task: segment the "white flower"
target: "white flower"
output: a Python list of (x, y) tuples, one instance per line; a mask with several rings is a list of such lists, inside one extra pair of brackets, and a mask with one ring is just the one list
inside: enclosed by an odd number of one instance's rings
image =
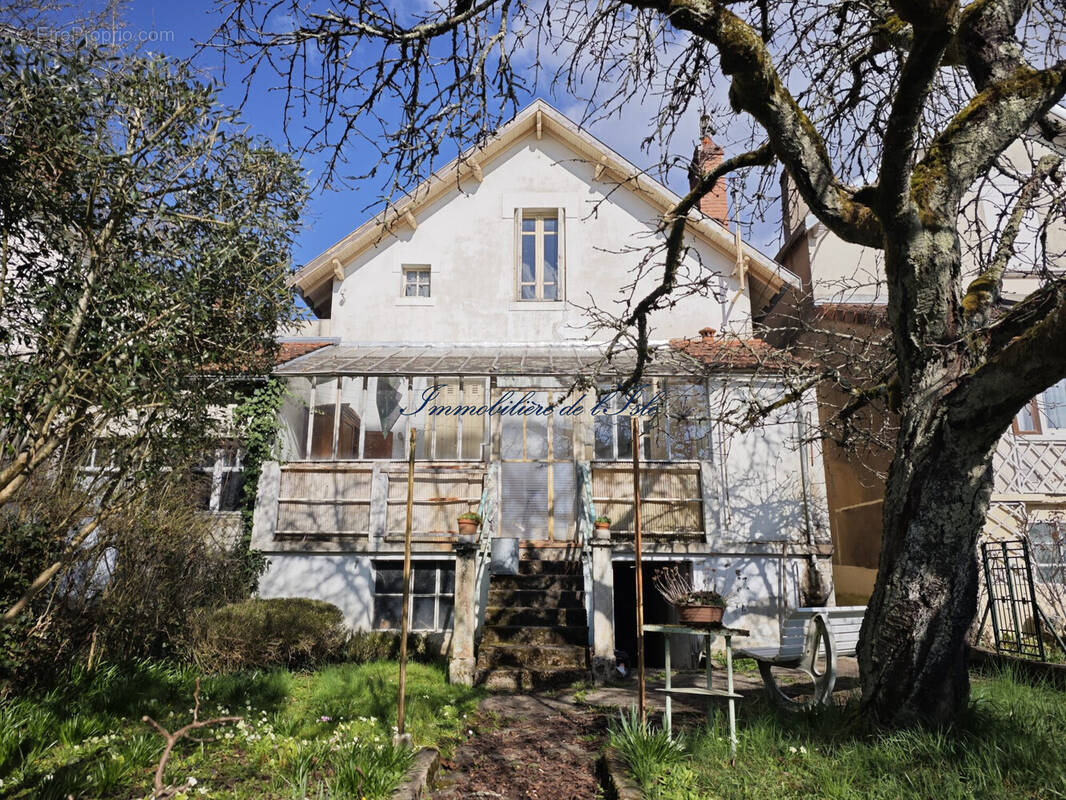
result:
[(796, 747), (794, 746), (790, 746), (789, 748), (789, 752), (793, 754), (797, 753), (798, 752)]
[(195, 777), (191, 776), (190, 775), (187, 779), (187, 783), (190, 787), (195, 786), (197, 785), (198, 781)]

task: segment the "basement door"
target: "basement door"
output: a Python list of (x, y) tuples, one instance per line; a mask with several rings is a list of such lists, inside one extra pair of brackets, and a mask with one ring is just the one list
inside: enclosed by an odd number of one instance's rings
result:
[[(542, 544), (572, 542), (575, 530), (576, 476), (573, 445), (574, 427), (573, 418), (559, 415), (556, 408), (549, 414), (504, 415), (500, 417), (501, 515), (500, 535)], [(514, 401), (531, 392), (530, 401), (544, 408), (566, 392), (499, 387), (496, 391), (499, 399), (508, 391), (514, 392), (510, 399)]]

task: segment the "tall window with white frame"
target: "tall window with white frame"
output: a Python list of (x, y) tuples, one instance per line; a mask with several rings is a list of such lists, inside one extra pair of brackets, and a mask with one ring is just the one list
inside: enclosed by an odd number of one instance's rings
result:
[(518, 235), (517, 298), (523, 301), (558, 301), (563, 299), (562, 288), (562, 223), (564, 216), (561, 209), (521, 209), (517, 214)]
[(429, 265), (412, 265), (403, 267), (403, 296), (429, 298), (431, 294), (431, 270)]

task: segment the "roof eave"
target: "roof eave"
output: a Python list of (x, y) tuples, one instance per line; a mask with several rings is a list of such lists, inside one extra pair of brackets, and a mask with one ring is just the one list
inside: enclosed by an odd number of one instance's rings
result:
[[(367, 247), (390, 233), (395, 226), (408, 224), (406, 217), (462, 181), (473, 177), (511, 144), (531, 132), (553, 135), (583, 154), (618, 180), (649, 199), (663, 210), (673, 207), (681, 199), (666, 187), (646, 176), (635, 166), (543, 101), (538, 99), (520, 112), (486, 143), (466, 151), (422, 183), (413, 191), (360, 226), (290, 276), (289, 284), (306, 296), (317, 290), (324, 281), (343, 271), (344, 265)], [(779, 288), (786, 283), (799, 287), (802, 283), (798, 276), (744, 242), (743, 249), (761, 280), (769, 286)], [(727, 255), (735, 255), (735, 235), (719, 222), (694, 211), (689, 218), (689, 228)]]

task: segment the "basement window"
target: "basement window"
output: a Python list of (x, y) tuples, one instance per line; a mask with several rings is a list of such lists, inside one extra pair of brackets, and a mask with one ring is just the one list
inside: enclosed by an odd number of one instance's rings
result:
[[(455, 569), (453, 561), (420, 561), (412, 561), (410, 593), (410, 630), (415, 631), (443, 631), (451, 629), (454, 597)], [(399, 630), (401, 626), (401, 614), (403, 595), (403, 560), (376, 560), (374, 564), (374, 606), (373, 627), (377, 630)]]

